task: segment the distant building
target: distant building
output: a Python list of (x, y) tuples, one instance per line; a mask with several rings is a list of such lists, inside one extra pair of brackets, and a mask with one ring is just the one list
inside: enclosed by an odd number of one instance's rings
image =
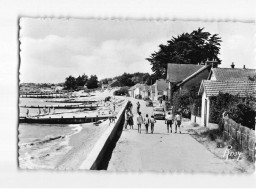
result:
[(159, 79), (159, 81), (158, 79), (154, 85), (152, 85), (151, 90), (151, 94), (152, 100), (156, 101), (157, 100), (160, 98), (162, 98), (164, 100), (168, 100), (168, 95), (167, 97), (168, 89), (168, 83), (167, 81), (163, 79)]
[(101, 86), (101, 87), (103, 90), (108, 88), (108, 83), (106, 84), (102, 83)]
[(108, 88), (118, 87), (122, 87), (121, 86), (120, 82), (116, 79), (112, 81), (112, 82), (108, 84)]
[(139, 98), (139, 97), (143, 99), (144, 98), (149, 98), (150, 96), (150, 86), (143, 84), (139, 84), (139, 83), (129, 88), (128, 93), (129, 91), (129, 96), (135, 98)]

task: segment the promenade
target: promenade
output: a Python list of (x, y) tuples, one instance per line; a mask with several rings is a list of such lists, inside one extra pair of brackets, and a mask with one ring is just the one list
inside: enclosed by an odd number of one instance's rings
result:
[[(192, 136), (188, 134), (188, 128), (190, 121), (184, 121), (182, 124), (182, 134), (167, 133), (167, 132), (164, 120), (158, 120), (156, 121), (154, 134), (146, 134), (144, 124), (142, 127), (142, 134), (138, 134), (136, 120), (136, 103), (138, 100), (132, 98), (128, 98), (133, 103), (134, 123), (134, 129), (124, 129), (120, 138), (116, 145), (109, 163), (108, 171), (148, 171), (181, 172), (201, 172), (224, 173), (240, 173), (239, 169), (229, 162), (219, 158), (209, 151), (192, 137)], [(139, 100), (143, 117), (148, 113), (150, 117), (154, 108), (145, 106), (145, 101)]]

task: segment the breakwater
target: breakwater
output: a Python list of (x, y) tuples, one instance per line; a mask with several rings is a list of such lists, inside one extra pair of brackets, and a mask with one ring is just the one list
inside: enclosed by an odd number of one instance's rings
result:
[(98, 108), (96, 107), (100, 107), (97, 105), (63, 105), (65, 106), (61, 105), (62, 106), (58, 105), (44, 105), (46, 106), (39, 105), (35, 106), (31, 105), (30, 106), (24, 105), (25, 106), (21, 106), (19, 107), (26, 108), (47, 108), (62, 109), (83, 109), (88, 108), (92, 110), (96, 110)]
[(84, 116), (86, 117), (78, 117), (66, 118), (62, 117), (58, 118), (54, 118), (48, 117), (50, 118), (46, 118), (32, 117), (34, 118), (20, 117), (19, 119), (19, 123), (31, 123), (48, 124), (76, 124), (87, 123), (96, 122), (100, 120), (108, 119), (110, 117), (108, 116), (104, 116), (88, 117)]

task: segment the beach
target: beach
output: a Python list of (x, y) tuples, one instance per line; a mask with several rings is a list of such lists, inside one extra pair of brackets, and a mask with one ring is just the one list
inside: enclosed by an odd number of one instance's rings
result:
[[(25, 123), (19, 124), (19, 167), (22, 169), (49, 169), (72, 170), (77, 169), (81, 163), (85, 160), (88, 154), (101, 135), (102, 135), (109, 125), (109, 120), (102, 121), (97, 127), (94, 123), (72, 124), (29, 124)], [(56, 109), (55, 113), (52, 113), (40, 116), (40, 118), (51, 117), (78, 117), (102, 115), (108, 115), (110, 110), (114, 115), (118, 113), (124, 101), (124, 97), (113, 97), (113, 90), (107, 90), (103, 91), (97, 91), (88, 97), (80, 97), (72, 98), (72, 100), (79, 101), (96, 101), (101, 105), (95, 110), (90, 111), (81, 109)], [(20, 98), (20, 105), (56, 105), (57, 99), (53, 100), (36, 98)], [(30, 111), (31, 117), (38, 117), (37, 109), (29, 109)], [(24, 116), (27, 108), (20, 107), (20, 116)], [(106, 102), (102, 101), (109, 96), (111, 96), (111, 102)], [(75, 105), (75, 103), (65, 103), (65, 105)], [(115, 112), (113, 109), (113, 102), (115, 105)]]

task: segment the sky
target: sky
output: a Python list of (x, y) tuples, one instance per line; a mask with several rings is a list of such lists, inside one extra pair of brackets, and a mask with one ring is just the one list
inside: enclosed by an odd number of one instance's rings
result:
[(219, 67), (229, 67), (233, 61), (237, 68), (242, 68), (244, 64), (248, 68), (255, 68), (256, 60), (255, 27), (254, 23), (224, 22), (184, 21), (130, 20), (121, 20), (115, 19), (111, 20), (83, 19), (64, 19), (20, 18), (20, 24), (20, 82), (53, 83), (64, 82), (66, 77), (71, 75), (76, 77), (85, 73), (87, 75), (97, 75), (99, 79), (108, 78), (120, 75), (124, 73), (145, 72), (152, 73), (150, 64), (146, 59), (152, 53), (158, 50), (160, 44), (165, 44), (173, 36), (192, 31), (202, 27), (212, 34), (219, 34), (222, 40), (219, 58), (223, 61)]

